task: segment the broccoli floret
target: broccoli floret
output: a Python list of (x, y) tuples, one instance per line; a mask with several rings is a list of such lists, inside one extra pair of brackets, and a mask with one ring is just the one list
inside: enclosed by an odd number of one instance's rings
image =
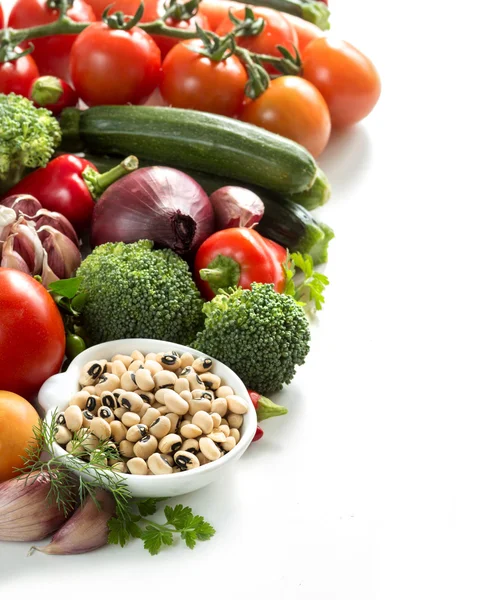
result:
[(43, 108), (35, 108), (32, 102), (21, 96), (12, 93), (8, 95), (0, 94), (0, 191), (6, 191), (20, 180), (27, 168), (45, 167), (61, 140), (61, 130), (59, 124), (50, 111)]
[(251, 290), (238, 289), (231, 294), (220, 294), (204, 306), (203, 311), (206, 315), (204, 330), (199, 332), (193, 345), (197, 349), (221, 361), (234, 370), (248, 387), (262, 394), (268, 394), (280, 390), (284, 384), (290, 383), (295, 374), (295, 366), (303, 364), (309, 351), (310, 331), (309, 324), (303, 309), (293, 298), (284, 294), (275, 293), (272, 284), (252, 284)]
[(109, 243), (98, 246), (82, 263), (76, 274), (81, 278), (80, 291), (87, 293), (87, 300), (83, 310), (83, 323), (91, 339), (97, 343), (115, 339), (143, 337), (170, 341), (175, 343), (188, 344), (202, 327), (204, 319), (202, 311), (203, 302), (190, 274), (187, 263), (170, 249), (153, 250), (153, 242), (145, 240), (131, 244)]

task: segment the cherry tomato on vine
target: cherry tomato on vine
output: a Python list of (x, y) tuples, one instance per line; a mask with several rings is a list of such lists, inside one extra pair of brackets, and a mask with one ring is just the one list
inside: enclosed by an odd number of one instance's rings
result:
[(1, 5), (0, 6), (0, 29), (3, 29), (4, 25), (4, 18), (3, 11)]
[[(108, 6), (111, 6), (109, 14), (119, 11), (123, 12), (126, 16), (133, 16), (136, 12), (140, 4), (140, 0), (85, 0), (85, 2), (91, 6), (97, 20), (101, 20), (103, 13)], [(150, 22), (156, 20), (158, 17), (158, 0), (144, 0), (144, 13), (141, 22)]]
[(27, 97), (29, 96), (29, 91), (33, 81), (39, 76), (39, 72), (35, 62), (29, 54), (16, 60), (3, 63), (0, 64), (0, 93), (7, 94), (12, 93)]
[(29, 92), (29, 97), (33, 102), (36, 107), (43, 107), (50, 111), (55, 115), (60, 114), (64, 108), (76, 106), (79, 99), (76, 91), (65, 81), (53, 76), (43, 76), (33, 80)]
[[(208, 22), (204, 15), (197, 14), (189, 19), (177, 21), (170, 17), (166, 19), (165, 23), (167, 26), (190, 31), (196, 31), (196, 24), (201, 28), (206, 30), (210, 28)], [(166, 57), (169, 51), (181, 41), (180, 39), (165, 36), (155, 35), (151, 35), (161, 52), (162, 61)]]
[(198, 8), (198, 15), (204, 15), (208, 21), (209, 27), (212, 31), (216, 31), (220, 24), (227, 16), (229, 9), (237, 9), (241, 8), (240, 4), (237, 2), (229, 0), (202, 0)]
[(299, 51), (302, 53), (309, 43), (318, 38), (324, 37), (326, 34), (316, 25), (297, 16), (289, 14), (285, 14), (285, 18), (292, 24), (297, 34)]
[[(276, 46), (280, 45), (287, 49), (294, 55), (294, 46), (298, 48), (298, 42), (297, 35), (293, 26), (281, 13), (271, 9), (263, 7), (251, 6), (255, 17), (264, 19), (265, 23), (264, 29), (260, 34), (253, 36), (241, 36), (237, 37), (237, 41), (238, 45), (258, 54), (265, 54), (273, 56), (280, 57), (281, 55)], [(224, 35), (233, 30), (234, 26), (228, 14), (218, 27), (216, 34), (220, 35)], [(245, 7), (231, 11), (233, 15), (239, 19), (244, 19), (245, 11)], [(269, 73), (277, 73), (276, 69), (268, 65), (267, 69)]]
[(229, 116), (235, 115), (241, 107), (244, 99), (244, 91), (247, 80), (246, 70), (237, 57), (233, 55), (221, 61), (214, 61), (191, 49), (204, 49), (202, 40), (194, 39), (176, 45), (168, 54), (163, 63), (160, 84), (160, 91), (162, 96), (170, 105), (181, 108), (187, 108)]
[[(41, 75), (55, 75), (65, 80), (69, 75), (69, 54), (76, 38), (76, 35), (60, 35), (56, 36), (50, 36), (33, 40), (35, 49), (32, 55)], [(60, 11), (48, 7), (47, 0), (16, 0), (12, 8), (8, 22), (9, 26), (17, 29), (46, 24), (57, 20)], [(90, 6), (82, 0), (74, 0), (72, 8), (68, 10), (67, 15), (76, 22), (90, 22), (95, 20), (95, 16)]]
[(94, 23), (79, 35), (72, 49), (71, 56), (71, 76), (75, 89), (84, 102), (90, 106), (112, 104), (139, 104), (146, 100), (157, 86), (161, 63), (159, 49), (149, 35), (136, 26), (127, 31), (111, 29), (106, 23)]
[(315, 86), (299, 77), (293, 76), (282, 76), (271, 81), (268, 89), (256, 99), (246, 104), (241, 114), (241, 119), (248, 122), (293, 140), (303, 146), (315, 157), (321, 154), (328, 142), (331, 130), (331, 121), (329, 111), (325, 101)]
[(347, 42), (325, 37), (313, 41), (307, 46), (302, 55), (303, 67), (303, 76), (317, 87), (326, 101), (330, 112), (333, 127), (343, 127), (351, 125), (361, 120), (369, 114), (379, 99), (381, 88), (380, 79), (376, 69), (370, 60), (357, 49)]

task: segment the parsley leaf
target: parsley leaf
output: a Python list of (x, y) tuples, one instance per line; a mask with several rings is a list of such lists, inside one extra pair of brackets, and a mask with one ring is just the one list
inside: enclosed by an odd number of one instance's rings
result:
[(116, 518), (111, 518), (108, 522), (109, 533), (108, 536), (108, 543), (118, 545), (124, 547), (130, 539), (131, 535), (124, 521), (120, 519)]
[(166, 498), (147, 498), (138, 502), (137, 503), (137, 507), (141, 516), (143, 517), (147, 516), (152, 515), (157, 511), (157, 504), (168, 499)]
[(151, 555), (156, 555), (160, 550), (163, 545), (169, 546), (173, 544), (173, 535), (171, 532), (163, 530), (156, 525), (148, 525), (142, 533), (141, 539), (144, 541), (144, 548), (148, 550)]
[(321, 310), (325, 301), (324, 296), (325, 287), (329, 284), (328, 278), (323, 274), (314, 271), (314, 265), (312, 257), (307, 254), (304, 255), (297, 252), (287, 255), (287, 259), (283, 266), (286, 282), (284, 293), (293, 297), (300, 305), (314, 306), (316, 310)]
[(167, 506), (164, 508), (164, 512), (167, 519), (168, 524), (173, 525), (177, 530), (181, 530), (185, 528), (187, 523), (192, 519), (193, 515), (192, 511), (190, 507), (185, 507), (181, 504), (179, 504), (174, 507)]

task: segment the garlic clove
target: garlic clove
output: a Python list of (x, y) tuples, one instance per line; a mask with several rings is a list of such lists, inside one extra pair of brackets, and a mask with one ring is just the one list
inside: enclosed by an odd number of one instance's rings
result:
[(41, 547), (32, 547), (29, 554), (36, 550), (48, 554), (58, 555), (79, 554), (95, 550), (107, 544), (109, 531), (107, 523), (116, 513), (114, 500), (111, 494), (101, 489), (96, 493), (96, 498), (100, 505), (99, 509), (92, 498), (88, 496), (83, 504), (79, 507), (68, 521), (57, 531), (48, 545)]
[(57, 277), (61, 279), (70, 278), (81, 264), (82, 257), (78, 247), (71, 239), (50, 225), (45, 225), (39, 229), (38, 233), (43, 239), (42, 244), (47, 254), (49, 266)]
[(57, 277), (50, 267), (48, 261), (48, 257), (47, 252), (43, 249), (43, 266), (41, 275), (42, 281), (42, 285), (47, 289), (50, 284), (54, 282), (59, 280), (59, 277)]
[(29, 272), (33, 275), (37, 275), (41, 273), (42, 267), (43, 254), (42, 245), (34, 225), (21, 216), (12, 226), (11, 231), (11, 235), (15, 235), (14, 244), (14, 250), (23, 258), (29, 269)]
[(50, 489), (50, 476), (46, 473), (41, 473), (37, 471), (26, 479), (12, 479), (0, 484), (0, 541), (32, 541), (41, 540), (58, 529), (66, 520), (69, 515), (65, 515), (56, 505), (48, 500), (48, 496)]
[(0, 267), (15, 269), (31, 275), (29, 267), (23, 258), (18, 252), (14, 250), (14, 246), (15, 234), (10, 234), (6, 241), (3, 243), (2, 250), (2, 255), (0, 263)]
[(11, 229), (11, 225), (16, 221), (16, 214), (14, 210), (10, 208), (0, 205), (0, 243), (4, 242), (7, 238), (9, 234)]
[(31, 219), (35, 222), (35, 226), (39, 234), (42, 243), (48, 235), (46, 231), (39, 232), (45, 226), (50, 226), (66, 236), (77, 246), (79, 245), (79, 241), (76, 232), (71, 224), (65, 216), (57, 212), (50, 211), (46, 209), (40, 209)]
[(7, 197), (0, 203), (4, 206), (11, 208), (15, 211), (17, 217), (22, 215), (30, 217), (36, 214), (42, 207), (41, 203), (33, 196), (26, 194), (19, 194)]

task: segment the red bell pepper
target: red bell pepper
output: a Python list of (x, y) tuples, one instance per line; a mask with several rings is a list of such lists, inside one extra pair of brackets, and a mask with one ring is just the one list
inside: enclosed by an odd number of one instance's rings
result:
[(265, 238), (254, 230), (245, 228), (229, 228), (215, 233), (205, 240), (198, 250), (195, 260), (195, 275), (198, 286), (203, 296), (210, 301), (220, 290), (239, 286), (248, 290), (253, 282), (266, 283), (273, 283), (276, 291), (281, 293), (285, 290), (286, 280), (283, 264), (286, 259), (287, 251), (281, 246)]
[(255, 442), (259, 440), (263, 437), (264, 433), (264, 432), (260, 425), (257, 425), (257, 428), (254, 436), (252, 440), (252, 442)]
[(44, 208), (63, 214), (71, 223), (78, 233), (89, 227), (94, 206), (94, 201), (99, 198), (106, 188), (124, 175), (138, 167), (138, 160), (134, 157), (129, 157), (120, 164), (104, 174), (100, 174), (91, 162), (73, 155), (66, 154), (60, 156), (49, 162), (46, 167), (34, 171), (9, 190), (8, 195), (29, 194), (37, 198)]
[(268, 398), (252, 390), (248, 389), (248, 392), (253, 405), (257, 413), (257, 418), (259, 422), (268, 418), (284, 415), (288, 413), (287, 408), (277, 405)]

